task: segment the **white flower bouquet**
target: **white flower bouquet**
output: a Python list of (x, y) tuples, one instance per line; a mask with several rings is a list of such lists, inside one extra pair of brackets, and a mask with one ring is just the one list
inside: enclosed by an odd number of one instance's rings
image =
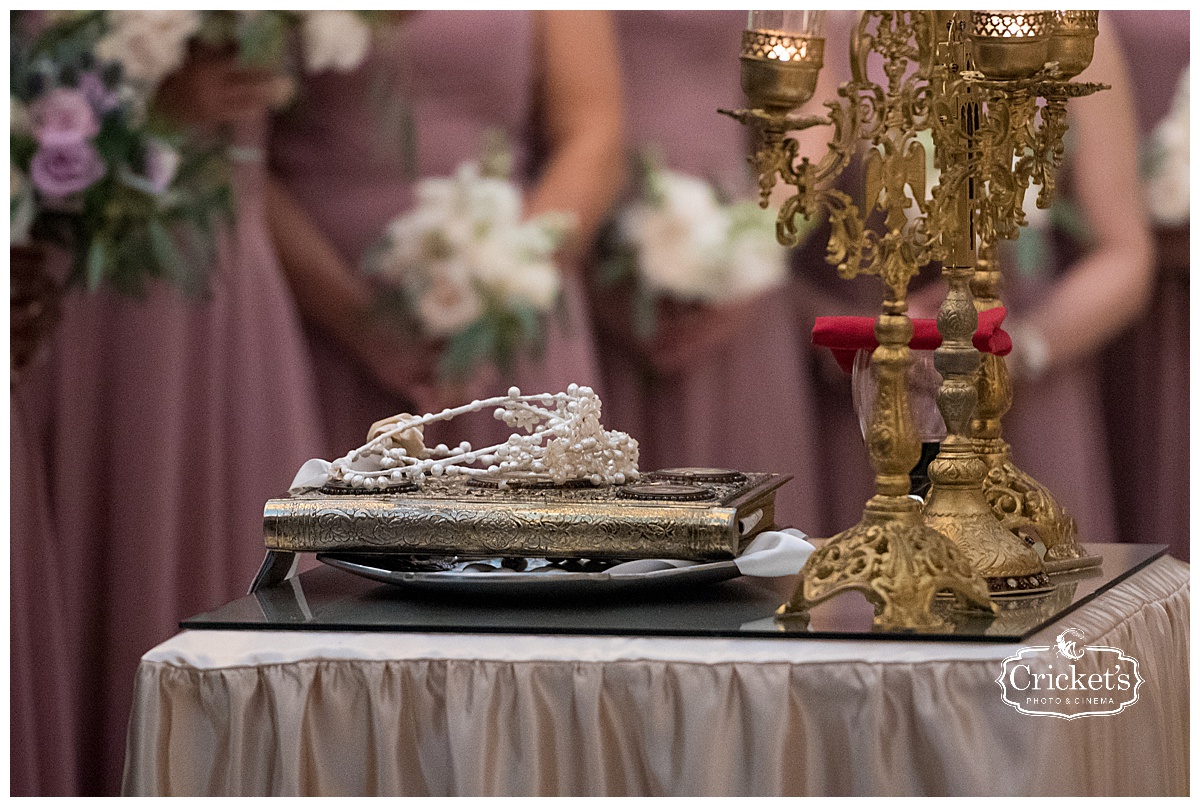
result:
[(243, 62), (287, 71), (289, 67), (289, 43), (296, 41), (300, 47), (303, 71), (314, 74), (327, 71), (346, 72), (356, 69), (364, 60), (371, 44), (372, 28), (383, 20), (385, 12), (353, 11), (248, 11), (193, 11), (202, 15), (197, 36), (199, 41), (218, 46), (233, 44)]
[(63, 12), (85, 18), (89, 15), (102, 15), (106, 32), (96, 45), (97, 55), (102, 59), (120, 64), (126, 78), (149, 92), (184, 61), (190, 43), (194, 41), (217, 47), (233, 47), (242, 63), (288, 71), (290, 66), (289, 44), (298, 40), (305, 72), (316, 73), (329, 70), (350, 71), (362, 64), (370, 45), (373, 25), (380, 17), (380, 12), (350, 11), (319, 11), (119, 10), (99, 12)]
[(717, 305), (747, 300), (784, 283), (788, 273), (785, 250), (776, 240), (774, 214), (751, 201), (722, 202), (712, 185), (699, 178), (663, 169), (648, 159), (643, 161), (643, 194), (619, 213), (616, 221), (613, 257), (606, 266), (606, 279), (613, 280), (631, 275), (636, 278), (639, 329), (652, 332), (654, 304), (663, 297), (681, 302)]
[(1149, 136), (1144, 169), (1144, 190), (1149, 212), (1153, 221), (1164, 226), (1180, 226), (1188, 222), (1190, 215), (1190, 68), (1184, 70), (1177, 87), (1170, 111)]
[(417, 184), (415, 207), (389, 224), (382, 242), (367, 259), (367, 268), (382, 281), (381, 305), (420, 336), (445, 343), (439, 362), (439, 373), (445, 378), (462, 378), (480, 363), (490, 362), (507, 371), (520, 353), (539, 350), (544, 342), (546, 320), (560, 299), (560, 279), (553, 255), (573, 227), (566, 214), (548, 213), (523, 221), (521, 190), (507, 179), (482, 173), (476, 162), (461, 165), (453, 177), (424, 179)]

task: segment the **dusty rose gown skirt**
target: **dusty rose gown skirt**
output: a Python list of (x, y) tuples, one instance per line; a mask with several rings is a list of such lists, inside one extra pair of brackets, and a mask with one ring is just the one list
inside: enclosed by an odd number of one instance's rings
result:
[[(63, 550), (62, 581), (68, 616), (66, 632), (71, 688), (65, 700), (75, 699), (76, 765), (82, 794), (118, 794), (134, 675), (140, 655), (178, 630), (178, 621), (244, 594), (263, 556), (261, 521), (264, 501), (285, 491), (295, 471), (321, 444), (309, 363), (295, 309), (268, 237), (262, 209), (262, 163), (242, 163), (237, 170), (238, 222), (223, 242), (206, 299), (186, 300), (169, 287), (154, 286), (143, 301), (104, 292), (68, 298), (53, 350), (46, 445), (53, 528)], [(261, 143), (262, 132), (245, 132), (243, 143)]]

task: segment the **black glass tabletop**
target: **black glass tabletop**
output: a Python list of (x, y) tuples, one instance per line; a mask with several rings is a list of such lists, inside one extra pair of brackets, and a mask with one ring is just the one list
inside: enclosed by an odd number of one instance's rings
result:
[(181, 627), (189, 629), (367, 631), (784, 638), (854, 638), (991, 642), (1016, 642), (1052, 623), (1129, 577), (1165, 552), (1165, 545), (1089, 544), (1086, 550), (1103, 558), (1100, 566), (1052, 577), (1055, 587), (1048, 595), (1004, 600), (999, 617), (983, 619), (946, 608), (943, 612), (952, 627), (939, 633), (882, 632), (872, 628), (872, 606), (860, 594), (845, 594), (814, 607), (807, 621), (774, 618), (783, 597), (760, 579), (668, 571), (642, 585), (606, 584), (596, 576), (579, 575), (581, 585), (574, 587), (564, 580), (554, 584), (498, 585), (495, 578), (446, 580), (423, 575), (395, 576), (395, 583), (383, 582), (330, 566), (315, 569), (183, 621)]

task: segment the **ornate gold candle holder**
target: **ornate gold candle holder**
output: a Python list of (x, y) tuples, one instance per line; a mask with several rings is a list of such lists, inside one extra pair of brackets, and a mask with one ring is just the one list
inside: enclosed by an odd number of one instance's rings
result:
[(1094, 44), (1098, 31), (1098, 10), (1061, 10), (1054, 12), (1054, 24), (1050, 42), (1049, 61), (1054, 62), (1063, 78), (1073, 78), (1083, 71), (1091, 63), (1094, 53)]
[[(925, 153), (916, 133), (928, 125), (930, 39), (934, 25), (932, 13), (881, 11), (861, 14), (852, 42), (852, 80), (839, 88), (840, 101), (828, 102), (829, 116), (798, 117), (766, 91), (750, 95), (754, 108), (725, 113), (760, 130), (761, 145), (750, 160), (759, 173), (760, 200), (764, 207), (778, 177), (797, 191), (783, 204), (777, 222), (777, 235), (783, 244), (795, 244), (797, 216), (808, 217), (819, 210), (827, 213), (833, 229), (826, 257), (844, 278), (875, 273), (884, 283), (885, 301), (876, 325), (877, 346), (870, 364), (876, 380), (876, 398), (866, 436), (878, 492), (866, 504), (860, 522), (830, 539), (808, 560), (793, 598), (780, 609), (780, 618), (805, 618), (812, 606), (848, 591), (860, 591), (875, 607), (875, 625), (884, 629), (931, 630), (947, 626), (933, 608), (938, 593), (950, 592), (959, 607), (988, 615), (995, 613), (985, 582), (959, 547), (923, 523), (920, 504), (908, 496), (910, 471), (921, 451), (912, 420), (905, 381), (912, 327), (906, 304), (908, 282), (933, 255), (924, 217), (907, 215), (914, 204), (925, 213)], [(878, 147), (866, 150), (867, 210), (862, 215), (848, 195), (830, 186), (862, 142)], [(752, 32), (743, 37), (743, 77), (747, 89), (783, 85), (763, 79), (760, 72), (774, 68), (761, 54), (761, 37)], [(785, 132), (826, 124), (834, 129), (827, 152), (817, 164), (799, 156), (799, 144)], [(886, 85), (867, 80), (867, 60), (872, 52), (883, 59)], [(878, 208), (886, 217), (882, 233), (868, 228), (865, 218)], [(805, 90), (794, 92), (792, 100), (811, 97)]]
[(970, 342), (978, 321), (967, 284), (974, 272), (971, 267), (946, 266), (943, 270), (951, 289), (938, 314), (938, 325), (944, 341), (935, 351), (935, 366), (944, 379), (937, 400), (947, 428), (947, 436), (928, 470), (931, 486), (924, 507), (925, 523), (950, 538), (985, 578), (991, 595), (1022, 594), (1048, 590), (1050, 583), (1042, 560), (1034, 549), (998, 521), (982, 490), (988, 467), (976, 452), (969, 425), (977, 403), (976, 375), (981, 355)]
[[(976, 254), (1001, 238), (1015, 238), (1024, 221), (1022, 202), (1031, 184), (1040, 184), (1039, 205), (1048, 205), (1063, 148), (1066, 101), (1103, 87), (1069, 82), (1089, 61), (1094, 17), (1087, 14), (1041, 12), (863, 11), (850, 41), (852, 79), (840, 87), (827, 116), (799, 116), (797, 108), (813, 95), (818, 69), (794, 64), (816, 59), (817, 49), (784, 26), (755, 26), (743, 37), (743, 82), (754, 108), (725, 113), (760, 130), (760, 146), (750, 160), (757, 171), (763, 207), (780, 179), (797, 190), (780, 208), (776, 231), (781, 244), (796, 244), (796, 217), (822, 211), (829, 216), (832, 231), (826, 257), (845, 278), (877, 273), (888, 294), (876, 328), (879, 345), (871, 360), (879, 388), (867, 439), (879, 492), (867, 503), (860, 523), (830, 540), (807, 564), (799, 588), (783, 614), (802, 614), (814, 604), (847, 590), (860, 590), (875, 603), (878, 626), (920, 628), (939, 623), (930, 599), (939, 590), (954, 592), (960, 602), (979, 607), (984, 576), (993, 595), (1043, 590), (1048, 584), (1044, 563), (987, 491), (992, 457), (1004, 454), (998, 444), (978, 442), (974, 424), (983, 420), (990, 440), (994, 410), (1003, 409), (1003, 363), (988, 359), (983, 365), (970, 340), (978, 317), (970, 286), (977, 277)], [(903, 381), (911, 323), (905, 314), (907, 285), (920, 266), (938, 260), (951, 287), (937, 319), (944, 340), (934, 359), (944, 379), (938, 402), (948, 429), (939, 457), (930, 465), (932, 488), (922, 520), (907, 493), (907, 473), (918, 453)], [(863, 145), (867, 209), (862, 215), (847, 195), (829, 186)], [(786, 133), (820, 125), (833, 127), (827, 152), (817, 164), (799, 154), (798, 142)], [(931, 129), (940, 181), (926, 197), (925, 152), (916, 133)], [(881, 60), (886, 83), (866, 79), (868, 56)], [(881, 230), (868, 229), (867, 216), (878, 208), (886, 218)], [(997, 382), (1002, 390), (987, 389), (980, 407), (980, 378)], [(1050, 539), (1050, 544), (1066, 547), (1074, 541)]]
[[(969, 299), (972, 291), (980, 295), (974, 306), (983, 311), (1001, 304), (998, 296), (1000, 276), (995, 264), (993, 245), (1001, 238), (1016, 238), (1024, 221), (1023, 199), (1030, 184), (1039, 184), (1038, 206), (1050, 205), (1056, 171), (1062, 160), (1067, 100), (1103, 89), (1103, 85), (1069, 82), (1090, 63), (1098, 12), (1058, 12), (1050, 27), (1050, 63), (1031, 75), (1014, 78), (1041, 57), (1041, 46), (1033, 36), (1008, 36), (1017, 26), (1040, 27), (1042, 22), (1012, 11), (1016, 17), (990, 29), (995, 39), (1012, 39), (996, 49), (981, 48), (983, 21), (991, 12), (971, 12), (971, 37), (960, 45), (955, 36), (967, 26), (949, 23), (943, 65), (964, 65), (975, 72), (944, 70), (944, 95), (951, 101), (942, 112), (947, 126), (935, 127), (935, 143), (948, 160), (941, 185), (958, 188), (962, 198), (947, 198), (947, 207), (960, 206), (959, 219), (974, 222), (968, 230), (949, 228), (963, 250), (971, 241), (979, 259), (974, 271), (965, 270), (958, 281)], [(1099, 558), (1087, 555), (1078, 545), (1076, 524), (1044, 487), (1012, 464), (1009, 446), (1001, 439), (1000, 419), (1011, 405), (1012, 387), (1003, 358), (985, 355), (976, 378), (976, 406), (970, 429), (972, 447), (987, 469), (982, 481), (982, 494), (1000, 524), (1029, 543), (1038, 538), (1046, 546), (1045, 569), (1055, 572), (1099, 563)], [(941, 528), (956, 517), (978, 512), (978, 502), (950, 507), (932, 495), (926, 509), (928, 522)], [(980, 63), (978, 53), (991, 57)], [(1039, 110), (1036, 98), (1046, 99)], [(999, 63), (1003, 53), (1010, 63)]]
[(1042, 70), (1050, 57), (1054, 11), (971, 11), (970, 16), (970, 52), (975, 68), (990, 78), (999, 79), (1027, 78)]
[[(954, 16), (945, 19), (946, 37), (940, 41), (932, 84), (939, 91), (933, 133), (936, 157), (945, 169), (938, 186), (933, 189), (943, 275), (948, 283), (948, 292), (937, 315), (942, 344), (935, 350), (935, 365), (943, 379), (937, 402), (948, 431), (938, 454), (929, 467), (930, 489), (925, 504), (925, 523), (946, 535), (958, 546), (987, 581), (992, 596), (1044, 592), (1051, 587), (1041, 558), (1032, 546), (1003, 526), (995, 517), (982, 489), (987, 467), (975, 451), (970, 428), (978, 397), (976, 382), (981, 356), (970, 341), (978, 322), (969, 284), (974, 272), (977, 218), (973, 214), (984, 194), (971, 167), (986, 156), (986, 142), (979, 137), (983, 109), (981, 93), (959, 76), (970, 65), (1006, 76), (1031, 73), (1030, 66), (1043, 67), (1050, 28), (1044, 13), (1013, 13), (971, 12), (972, 27), (966, 39)], [(982, 56), (982, 65), (973, 58)]]

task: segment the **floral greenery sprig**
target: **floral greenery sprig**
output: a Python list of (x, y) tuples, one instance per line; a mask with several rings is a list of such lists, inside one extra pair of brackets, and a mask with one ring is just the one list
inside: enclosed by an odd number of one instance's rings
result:
[(386, 21), (387, 11), (295, 11), (272, 10), (268, 11), (204, 11), (196, 39), (214, 46), (232, 45), (244, 64), (270, 68), (284, 72), (291, 72), (290, 44), (297, 39), (303, 60), (302, 69), (310, 73), (353, 70), (362, 63), (370, 46), (372, 30)]
[(121, 64), (103, 59), (100, 45), (111, 30), (103, 12), (57, 12), (38, 34), (29, 35), (26, 20), (14, 19), (10, 39), (10, 243), (30, 240), (59, 244), (74, 255), (69, 281), (94, 289), (106, 284), (124, 292), (139, 293), (147, 278), (161, 277), (193, 292), (204, 287), (203, 269), (211, 262), (214, 229), (233, 209), (224, 158), (218, 149), (193, 147), (178, 131), (149, 113), (145, 82), (133, 80)]
[(366, 260), (366, 268), (381, 280), (379, 310), (417, 337), (445, 341), (437, 369), (443, 378), (464, 378), (479, 364), (490, 362), (507, 372), (522, 353), (538, 354), (544, 345), (546, 320), (559, 307), (561, 282), (553, 256), (574, 225), (569, 215), (551, 212), (523, 221), (521, 190), (507, 178), (507, 159), (494, 151), (483, 159), (484, 171), (475, 161), (462, 164), (454, 177), (428, 178), (417, 183), (415, 207), (390, 223), (381, 242)]
[(748, 299), (781, 284), (787, 277), (786, 251), (776, 242), (774, 216), (751, 200), (724, 201), (712, 184), (702, 179), (665, 169), (652, 154), (638, 156), (639, 195), (620, 211), (609, 234), (608, 257), (602, 269), (601, 281), (611, 283), (627, 277), (635, 279), (634, 325), (643, 337), (654, 334), (658, 301), (662, 299), (716, 305)]

